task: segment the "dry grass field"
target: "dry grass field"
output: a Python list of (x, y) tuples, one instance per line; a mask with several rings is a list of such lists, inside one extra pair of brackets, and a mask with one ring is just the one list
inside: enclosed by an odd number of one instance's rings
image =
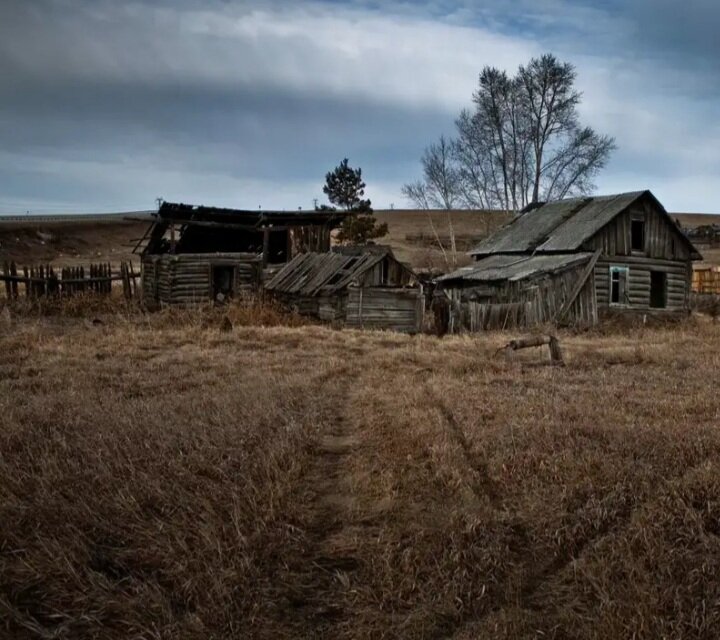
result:
[(101, 315), (100, 321), (64, 316), (37, 318), (1, 314), (0, 355), (0, 636), (11, 638), (596, 638), (716, 638), (720, 617), (720, 401), (716, 380), (720, 361), (720, 325), (699, 317), (675, 327), (561, 335), (568, 366), (548, 367), (544, 350), (526, 350), (507, 358), (496, 353), (510, 334), (443, 338), (334, 330), (312, 325), (278, 326), (274, 314), (250, 317), (232, 308), (233, 330), (221, 331), (222, 312)]

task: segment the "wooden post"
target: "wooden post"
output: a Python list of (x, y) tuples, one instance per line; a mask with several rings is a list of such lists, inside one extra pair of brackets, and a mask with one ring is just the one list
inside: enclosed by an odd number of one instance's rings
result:
[[(10, 279), (5, 279), (5, 284), (6, 296), (8, 300), (11, 299), (12, 293), (12, 289)], [(10, 274), (10, 268), (8, 262), (3, 262), (3, 275), (7, 278), (9, 278)]]
[(16, 263), (13, 260), (10, 264), (10, 274), (14, 279), (10, 284), (13, 299), (18, 299), (18, 283), (17, 279), (16, 279), (18, 275)]
[(263, 270), (267, 266), (268, 262), (269, 244), (269, 229), (264, 227), (263, 232), (263, 247), (262, 260), (262, 264)]

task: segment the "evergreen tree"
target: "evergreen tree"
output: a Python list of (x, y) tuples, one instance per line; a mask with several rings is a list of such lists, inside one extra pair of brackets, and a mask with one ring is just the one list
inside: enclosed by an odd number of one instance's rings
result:
[[(347, 213), (337, 237), (338, 241), (344, 244), (367, 244), (370, 240), (386, 235), (388, 231), (387, 223), (379, 224), (372, 214), (371, 200), (364, 198), (366, 184), (363, 180), (361, 168), (354, 169), (349, 166), (349, 162), (346, 157), (334, 170), (326, 174), (326, 183), (323, 190), (331, 204)], [(322, 205), (317, 209), (327, 209), (327, 205)]]

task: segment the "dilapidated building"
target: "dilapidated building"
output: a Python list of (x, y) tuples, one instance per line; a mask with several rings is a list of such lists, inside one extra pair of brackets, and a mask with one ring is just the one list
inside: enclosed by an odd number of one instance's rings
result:
[(397, 260), (389, 247), (372, 245), (359, 247), (334, 247), (331, 252), (302, 254), (297, 256), (270, 279), (265, 285), (265, 291), (278, 300), (302, 314), (354, 328), (387, 329), (411, 333), (421, 331), (424, 309), (424, 299), (422, 287), (411, 269)]
[(331, 231), (341, 224), (344, 213), (331, 211), (288, 212), (280, 211), (251, 211), (189, 205), (164, 202), (160, 207), (149, 229), (136, 248), (136, 252), (141, 254), (143, 298), (147, 303), (186, 304), (226, 298), (258, 289), (267, 271), (289, 262), (300, 253), (329, 251)]
[(592, 327), (603, 316), (615, 313), (650, 313), (669, 316), (688, 312), (693, 261), (702, 257), (649, 190), (615, 195), (567, 199), (538, 205), (523, 212), (510, 223), (478, 244), (470, 253), (476, 262), (437, 279), (438, 291), (450, 301), (451, 330), (477, 330), (549, 323)]

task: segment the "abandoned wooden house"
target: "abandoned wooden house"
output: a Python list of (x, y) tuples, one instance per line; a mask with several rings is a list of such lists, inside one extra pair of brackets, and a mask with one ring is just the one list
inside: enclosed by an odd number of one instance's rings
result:
[(187, 304), (210, 300), (221, 300), (258, 288), (264, 277), (302, 252), (330, 250), (330, 231), (340, 225), (344, 214), (332, 211), (289, 212), (275, 211), (248, 211), (170, 203), (165, 201), (160, 207), (150, 227), (135, 249), (141, 255), (143, 296), (146, 303)]
[(302, 314), (354, 328), (386, 329), (414, 333), (421, 330), (424, 311), (424, 299), (422, 287), (412, 270), (397, 260), (389, 247), (373, 245), (364, 247), (334, 247), (331, 252), (299, 254), (265, 284), (265, 290), (278, 300)]
[(437, 279), (438, 294), (450, 300), (450, 330), (455, 331), (531, 326), (544, 323), (592, 326), (602, 317), (616, 313), (679, 314), (688, 312), (693, 261), (702, 257), (649, 190), (616, 195), (568, 199), (542, 204), (527, 209), (507, 225), (478, 244), (470, 253), (475, 263)]

